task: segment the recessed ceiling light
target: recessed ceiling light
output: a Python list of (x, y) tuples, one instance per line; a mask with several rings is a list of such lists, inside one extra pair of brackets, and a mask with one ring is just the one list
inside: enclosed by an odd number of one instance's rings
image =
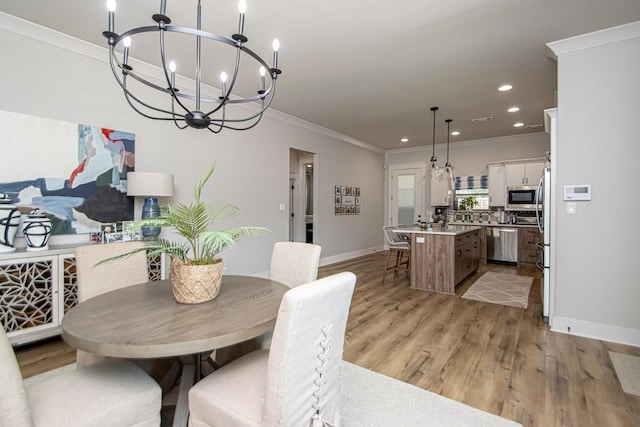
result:
[(403, 143), (405, 143), (409, 141), (409, 139), (407, 138), (402, 138), (400, 141)]
[(508, 91), (512, 89), (512, 86), (508, 84), (506, 84), (501, 86), (497, 89), (500, 91)]
[(488, 117), (482, 117), (470, 119), (473, 121), (471, 122), (482, 122), (492, 120), (493, 117), (491, 116), (486, 116)]
[(520, 109), (521, 108), (517, 107), (513, 106), (515, 107), (510, 107), (507, 111), (510, 113), (518, 112)]
[(517, 127), (523, 127), (524, 125), (524, 123), (519, 122), (517, 123), (516, 123), (512, 126)]
[(452, 136), (456, 136), (460, 135), (460, 132), (458, 131), (455, 131), (451, 132), (451, 134)]

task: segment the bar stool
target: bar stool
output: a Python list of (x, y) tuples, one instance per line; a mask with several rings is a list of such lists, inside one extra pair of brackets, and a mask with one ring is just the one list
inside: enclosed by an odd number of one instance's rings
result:
[[(388, 270), (394, 270), (394, 278), (397, 278), (400, 271), (406, 271), (408, 275), (410, 272), (410, 260), (411, 258), (409, 237), (405, 234), (397, 233), (392, 231), (402, 226), (384, 226), (383, 231), (387, 242), (389, 246), (389, 253), (385, 269), (382, 280), (384, 284)], [(391, 262), (393, 257), (395, 257), (395, 263)], [(406, 261), (404, 258), (406, 254)]]

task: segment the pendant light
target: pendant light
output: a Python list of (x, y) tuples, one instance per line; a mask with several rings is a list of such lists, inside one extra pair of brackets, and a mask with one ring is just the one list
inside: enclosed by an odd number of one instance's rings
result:
[(450, 163), (449, 160), (450, 126), (452, 119), (446, 119), (445, 121), (447, 124), (447, 157), (443, 174), (445, 178), (449, 181), (450, 187), (453, 187), (454, 182), (454, 178), (453, 167)]
[(430, 109), (433, 113), (433, 127), (432, 148), (431, 167), (430, 172), (432, 179), (441, 177), (442, 173), (440, 169), (437, 164), (437, 158), (435, 155), (435, 134), (436, 116), (436, 112), (439, 108), (436, 106)]

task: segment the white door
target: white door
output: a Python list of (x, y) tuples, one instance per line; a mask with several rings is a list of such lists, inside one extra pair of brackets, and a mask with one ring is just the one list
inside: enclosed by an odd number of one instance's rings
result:
[(425, 168), (392, 168), (390, 171), (389, 181), (390, 189), (390, 201), (389, 224), (394, 225), (403, 224), (410, 225), (415, 223), (419, 215), (424, 221), (424, 184)]

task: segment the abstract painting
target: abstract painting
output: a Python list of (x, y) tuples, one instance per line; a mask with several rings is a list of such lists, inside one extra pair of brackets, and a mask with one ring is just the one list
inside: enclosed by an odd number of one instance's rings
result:
[(87, 233), (99, 230), (100, 224), (133, 220), (133, 198), (126, 195), (126, 174), (135, 169), (135, 138), (133, 133), (9, 112), (0, 111), (0, 145), (3, 151), (0, 157), (0, 192), (8, 195), (24, 215), (37, 208), (43, 210), (52, 221), (54, 234), (68, 234)]

